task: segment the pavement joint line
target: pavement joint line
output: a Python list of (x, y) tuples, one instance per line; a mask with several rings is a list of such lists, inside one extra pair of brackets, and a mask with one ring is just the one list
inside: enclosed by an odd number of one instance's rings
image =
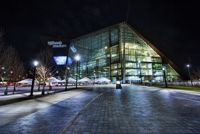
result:
[(73, 123), (78, 117), (81, 113), (82, 112), (93, 102), (98, 98), (104, 94), (105, 93), (102, 93), (96, 96), (83, 107), (74, 117), (75, 118), (72, 118), (69, 122), (68, 124), (67, 122), (65, 126), (67, 127), (65, 127), (61, 130), (59, 134), (64, 134), (67, 130)]
[(188, 99), (181, 97), (175, 97), (173, 98), (180, 99), (190, 101), (192, 101), (198, 103), (200, 102), (200, 101), (196, 100)]

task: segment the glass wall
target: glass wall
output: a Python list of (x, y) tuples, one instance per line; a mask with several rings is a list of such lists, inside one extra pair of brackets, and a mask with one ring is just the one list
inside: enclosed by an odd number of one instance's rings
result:
[[(76, 53), (70, 52), (71, 58), (77, 53), (81, 54), (81, 60), (79, 66), (79, 70), (78, 74), (80, 78), (87, 77), (94, 79), (100, 77), (106, 77), (114, 81), (118, 79), (127, 82), (145, 82), (154, 81), (156, 82), (163, 81), (163, 72), (162, 68), (163, 68), (162, 58), (141, 38), (125, 23), (121, 23), (116, 25), (103, 29), (93, 33), (82, 36), (76, 39), (72, 40), (72, 43), (77, 50)], [(177, 72), (169, 65), (167, 65), (166, 74), (169, 81), (177, 80), (179, 76)], [(75, 77), (77, 71), (75, 71), (76, 64), (75, 61), (71, 68), (71, 76)]]

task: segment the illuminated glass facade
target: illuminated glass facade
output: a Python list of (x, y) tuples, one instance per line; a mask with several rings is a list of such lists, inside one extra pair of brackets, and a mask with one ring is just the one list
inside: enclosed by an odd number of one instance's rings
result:
[[(149, 43), (134, 31), (130, 26), (125, 23), (120, 23), (115, 25), (114, 25), (92, 33), (82, 36), (71, 41), (71, 45), (75, 47), (77, 51), (76, 53), (80, 54), (81, 58), (80, 62), (78, 65), (78, 71), (77, 71), (76, 63), (73, 64), (71, 68), (70, 75), (74, 78), (77, 73), (80, 78), (87, 77), (94, 79), (100, 77), (106, 77), (114, 81), (118, 79), (124, 82), (148, 82), (152, 81), (158, 82), (163, 81), (163, 68), (165, 65), (167, 80), (171, 81), (179, 79), (179, 74), (166, 62), (164, 63), (163, 57), (157, 52), (152, 48), (152, 44)], [(75, 53), (70, 52), (70, 56), (73, 57)]]

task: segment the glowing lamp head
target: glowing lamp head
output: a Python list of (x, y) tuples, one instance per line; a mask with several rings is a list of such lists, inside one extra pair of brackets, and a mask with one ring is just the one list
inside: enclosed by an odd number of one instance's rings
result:
[(39, 65), (39, 63), (36, 59), (34, 62), (33, 60), (33, 64), (35, 67)]
[(190, 64), (187, 64), (186, 67), (189, 68), (190, 68)]
[(116, 81), (116, 84), (120, 84), (120, 81)]
[(162, 70), (165, 71), (165, 68), (163, 66)]
[(81, 57), (80, 56), (78, 53), (75, 57), (75, 60), (78, 61), (79, 61)]
[(139, 63), (141, 63), (140, 59), (138, 62)]

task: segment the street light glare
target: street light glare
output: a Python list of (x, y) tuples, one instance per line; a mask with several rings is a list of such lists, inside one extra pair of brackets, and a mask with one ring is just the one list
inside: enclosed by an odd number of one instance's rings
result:
[(34, 62), (33, 60), (33, 64), (35, 67), (38, 66), (39, 62), (35, 60)]
[(190, 66), (190, 64), (187, 64), (186, 67), (189, 68)]
[(80, 60), (80, 55), (78, 53), (75, 57), (75, 60), (78, 61)]

